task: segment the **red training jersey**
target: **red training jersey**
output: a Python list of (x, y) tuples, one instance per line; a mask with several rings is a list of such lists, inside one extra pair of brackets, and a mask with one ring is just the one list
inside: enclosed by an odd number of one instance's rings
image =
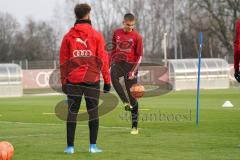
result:
[(125, 62), (136, 64), (134, 65), (139, 64), (142, 58), (143, 52), (143, 46), (142, 37), (138, 32), (134, 30), (131, 32), (125, 32), (122, 28), (114, 31), (113, 37), (112, 40), (113, 44), (113, 48), (111, 53), (110, 62), (111, 64), (114, 63), (122, 61), (127, 61)]
[(240, 19), (238, 19), (236, 23), (235, 28), (236, 32), (235, 33), (234, 48), (234, 67), (236, 71), (239, 71), (240, 53)]
[(91, 25), (87, 23), (80, 23), (82, 24), (77, 24), (72, 28), (70, 30), (64, 37), (61, 45), (60, 52), (60, 65), (61, 79), (62, 83), (70, 82), (73, 83), (94, 83), (100, 81), (100, 73), (101, 71), (105, 84), (110, 84), (109, 62), (108, 61), (109, 59), (106, 51), (105, 50), (105, 43), (102, 34), (93, 29)]

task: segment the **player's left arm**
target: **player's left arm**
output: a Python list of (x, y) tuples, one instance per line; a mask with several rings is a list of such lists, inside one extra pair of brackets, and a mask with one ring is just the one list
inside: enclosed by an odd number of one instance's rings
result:
[(97, 49), (98, 54), (97, 54), (99, 59), (102, 61), (101, 72), (103, 77), (104, 83), (104, 93), (108, 93), (110, 91), (111, 87), (110, 83), (111, 83), (110, 73), (109, 68), (109, 58), (107, 52), (105, 50), (105, 41), (103, 36), (101, 35), (103, 34), (99, 34), (99, 39)]
[(234, 76), (236, 80), (240, 83), (240, 77), (239, 66), (240, 56), (240, 52), (235, 49), (234, 50), (234, 65), (235, 71)]
[(239, 66), (240, 56), (239, 52), (240, 48), (239, 49), (240, 45), (239, 47), (240, 37), (240, 21), (239, 19), (236, 23), (235, 28), (235, 33), (234, 48), (234, 67), (236, 72), (240, 71), (239, 70)]
[(235, 71), (234, 75), (237, 81), (240, 82), (240, 74), (239, 70), (240, 54), (240, 45), (239, 47), (240, 39), (240, 21), (239, 19), (236, 23), (235, 37), (234, 44), (234, 65)]
[(143, 57), (143, 43), (142, 36), (138, 36), (136, 43), (136, 47), (135, 52), (136, 57), (135, 62), (131, 70), (128, 74), (129, 79), (134, 79), (135, 77), (141, 62)]

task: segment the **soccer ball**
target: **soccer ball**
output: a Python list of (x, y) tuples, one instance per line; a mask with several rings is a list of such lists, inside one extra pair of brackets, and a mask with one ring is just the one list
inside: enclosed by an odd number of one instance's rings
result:
[(144, 89), (145, 90), (143, 85), (139, 84), (135, 84), (130, 88), (130, 92), (132, 96), (132, 97), (136, 98), (140, 98), (143, 97), (144, 93)]
[(0, 160), (11, 160), (12, 157), (14, 153), (14, 148), (9, 142), (3, 141), (4, 142), (0, 142)]

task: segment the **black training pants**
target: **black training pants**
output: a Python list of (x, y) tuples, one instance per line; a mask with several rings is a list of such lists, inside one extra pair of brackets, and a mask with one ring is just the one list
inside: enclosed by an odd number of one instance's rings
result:
[(98, 108), (100, 89), (99, 91), (100, 86), (99, 81), (98, 83), (94, 83), (90, 84), (86, 83), (74, 84), (67, 84), (67, 89), (68, 107), (67, 128), (67, 142), (68, 146), (74, 146), (75, 130), (76, 130), (77, 118), (81, 103), (82, 97), (84, 95), (86, 103), (86, 105), (89, 117), (90, 144), (96, 144), (98, 132), (99, 124)]
[[(133, 66), (132, 64), (125, 62), (117, 62), (119, 63), (112, 64), (111, 67), (111, 78), (113, 86), (123, 103), (129, 103), (133, 106), (133, 110), (131, 111), (132, 117), (132, 127), (137, 127), (138, 125), (138, 104), (137, 100), (133, 97), (132, 97), (130, 93), (130, 89), (132, 86), (133, 85), (137, 83), (137, 78), (131, 79), (133, 80), (128, 79), (128, 74), (131, 70)], [(122, 86), (119, 80), (120, 80), (120, 77), (124, 77), (124, 81), (125, 83), (126, 89)], [(125, 89), (127, 92), (127, 97), (124, 91)]]

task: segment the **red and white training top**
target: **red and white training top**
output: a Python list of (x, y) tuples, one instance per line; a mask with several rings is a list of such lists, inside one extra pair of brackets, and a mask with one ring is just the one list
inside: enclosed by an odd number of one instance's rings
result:
[(64, 36), (60, 50), (60, 63), (61, 79), (62, 83), (66, 83), (67, 81), (73, 83), (94, 83), (100, 81), (100, 73), (102, 73), (103, 79), (105, 84), (110, 84), (109, 62), (107, 61), (109, 60), (107, 52), (105, 50), (105, 43), (102, 34), (93, 29), (91, 25), (87, 23), (80, 23), (82, 24), (77, 24)]
[(131, 32), (126, 32), (121, 28), (116, 30), (115, 29), (112, 40), (113, 44), (113, 49), (111, 53), (110, 61), (111, 65), (112, 63), (116, 63), (122, 61), (128, 62), (129, 63), (133, 63), (135, 67), (141, 62), (143, 54), (143, 47), (142, 36), (135, 30), (134, 30)]

